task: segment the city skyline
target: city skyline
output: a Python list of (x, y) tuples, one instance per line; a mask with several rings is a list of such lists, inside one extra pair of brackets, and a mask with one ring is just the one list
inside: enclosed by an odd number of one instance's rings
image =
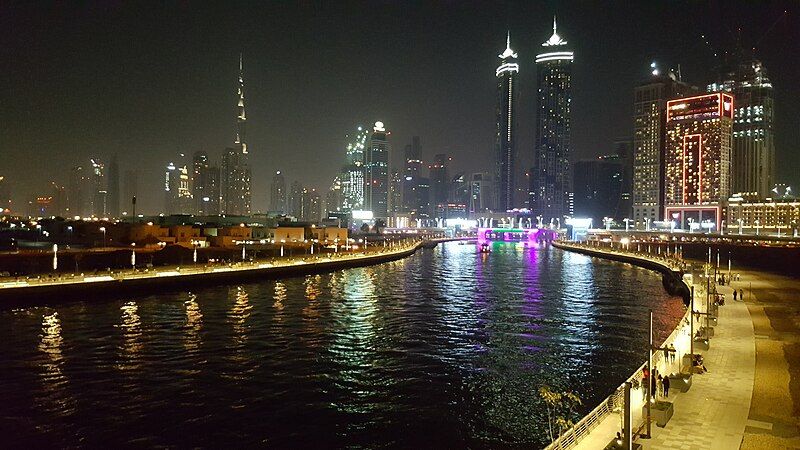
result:
[[(375, 38), (369, 33), (356, 39), (344, 30), (352, 6), (320, 7), (328, 18), (316, 18), (313, 7), (270, 5), (263, 9), (280, 17), (292, 17), (302, 30), (292, 38), (281, 34), (262, 50), (263, 32), (255, 29), (266, 11), (240, 21), (244, 31), (234, 39), (221, 36), (250, 9), (213, 11), (216, 7), (176, 9), (166, 7), (144, 12), (132, 6), (86, 11), (78, 7), (59, 12), (62, 16), (49, 31), (36, 26), (37, 6), (21, 12), (16, 19), (29, 25), (40, 43), (64, 38), (54, 49), (32, 48), (10, 36), (7, 47), (19, 57), (7, 75), (15, 86), (7, 109), (3, 148), (37, 156), (35, 164), (22, 158), (5, 159), (0, 166), (17, 204), (43, 192), (52, 180), (66, 186), (69, 176), (59, 168), (86, 164), (91, 156), (107, 162), (117, 153), (121, 172), (137, 171), (140, 212), (156, 212), (163, 201), (163, 168), (176, 153), (208, 152), (213, 164), (220, 165), (220, 155), (235, 137), (232, 85), (236, 82), (236, 60), (242, 51), (247, 62), (249, 140), (256, 152), (251, 158), (253, 170), (253, 211), (267, 211), (271, 176), (276, 170), (324, 193), (341, 166), (345, 132), (355, 123), (370, 124), (371, 117), (383, 120), (392, 131), (391, 169), (402, 169), (402, 145), (418, 135), (425, 140), (423, 163), (427, 165), (437, 153), (453, 154), (453, 172), (491, 172), (496, 87), (491, 68), (508, 29), (513, 36), (520, 63), (520, 140), (517, 145), (522, 167), (530, 167), (534, 138), (534, 56), (555, 12), (576, 53), (574, 84), (586, 86), (575, 94), (572, 126), (574, 159), (609, 153), (614, 138), (631, 134), (631, 89), (647, 77), (651, 59), (668, 68), (681, 64), (684, 81), (702, 86), (715, 80), (713, 51), (730, 43), (728, 28), (750, 21), (741, 33), (744, 45), (759, 44), (756, 56), (762, 60), (775, 87), (775, 137), (778, 165), (777, 181), (796, 185), (797, 161), (791, 155), (800, 130), (792, 120), (797, 94), (791, 87), (799, 81), (794, 55), (798, 41), (793, 10), (781, 18), (785, 5), (754, 9), (743, 3), (729, 4), (722, 19), (712, 14), (717, 6), (681, 4), (636, 6), (610, 17), (606, 24), (593, 24), (583, 16), (593, 6), (548, 8), (512, 3), (469, 32), (454, 23), (474, 12), (469, 6), (451, 7), (453, 16), (442, 24), (448, 33), (419, 33), (411, 44), (392, 50), (390, 37)], [(439, 54), (439, 59), (428, 64), (400, 66), (397, 76), (380, 69), (373, 78), (362, 76), (369, 51), (382, 59), (407, 53), (409, 64)], [(90, 38), (107, 35), (112, 24), (137, 36), (155, 26), (156, 36), (135, 45), (116, 37), (100, 48), (77, 46)], [(648, 34), (624, 41), (621, 37), (637, 35), (624, 20), (634, 14), (657, 30), (675, 29), (675, 44)], [(443, 6), (383, 7), (368, 14), (389, 15), (408, 10), (409, 16), (393, 27), (424, 16), (441, 17)], [(340, 44), (325, 52), (313, 49), (315, 24)], [(680, 8), (711, 20), (691, 20), (681, 24), (658, 13)], [(54, 53), (67, 46), (76, 58), (74, 66), (62, 67), (64, 57)], [(80, 29), (69, 27), (67, 19), (83, 14), (88, 17)], [(64, 75), (35, 91), (58, 67)], [(304, 87), (295, 67), (305, 67), (310, 84)], [(218, 28), (208, 28), (212, 12), (221, 14)], [(213, 42), (207, 55), (199, 55), (202, 42)], [(427, 97), (431, 108), (419, 108), (416, 99)], [(344, 59), (347, 48), (365, 58)], [(173, 37), (165, 32), (173, 21), (179, 24)], [(87, 74), (88, 66), (100, 63), (98, 74)], [(476, 75), (451, 72), (468, 66)], [(459, 80), (443, 86), (439, 78)], [(100, 103), (86, 114), (85, 107)]]

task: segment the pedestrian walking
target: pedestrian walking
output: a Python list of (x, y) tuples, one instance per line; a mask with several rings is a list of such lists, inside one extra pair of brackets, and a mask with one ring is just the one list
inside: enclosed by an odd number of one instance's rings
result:
[(739, 296), (741, 301), (744, 301), (743, 289), (740, 289), (739, 292)]
[(676, 350), (674, 346), (674, 344), (670, 344), (670, 348), (669, 346), (670, 352), (670, 362), (673, 363), (675, 362), (676, 356)]
[(668, 398), (669, 394), (670, 382), (669, 376), (663, 378), (663, 389), (664, 397)]
[(736, 301), (737, 299), (737, 292), (735, 289), (733, 292), (733, 300)]
[(662, 375), (659, 374), (657, 378), (657, 398), (659, 397), (663, 397), (663, 380)]
[(651, 375), (651, 382), (650, 387), (652, 395), (653, 396), (657, 395), (657, 382), (656, 373), (655, 369)]

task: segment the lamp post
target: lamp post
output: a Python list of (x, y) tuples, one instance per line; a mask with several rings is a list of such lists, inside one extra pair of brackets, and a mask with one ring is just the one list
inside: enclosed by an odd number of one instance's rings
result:
[(760, 232), (760, 222), (757, 218), (754, 222), (755, 224), (756, 232), (756, 236), (759, 236)]
[(650, 225), (649, 227), (650, 222), (650, 218), (649, 217), (645, 217), (644, 219), (645, 223), (645, 231), (650, 231)]
[(103, 226), (98, 229), (103, 233), (103, 246), (105, 249), (106, 245), (106, 227)]
[(196, 240), (192, 240), (193, 250), (193, 263), (196, 264), (197, 262), (197, 251), (198, 241)]
[(57, 254), (58, 250), (58, 246), (57, 244), (53, 244), (52, 248), (53, 252), (53, 271), (56, 271), (58, 267), (58, 259)]
[(629, 230), (629, 224), (631, 220), (632, 219), (626, 218), (623, 220), (625, 223), (625, 227), (626, 225), (625, 231), (628, 232)]
[(281, 239), (280, 256), (283, 257), (284, 255), (284, 249), (285, 239)]
[(242, 261), (244, 262), (246, 258), (246, 241), (242, 241)]
[(136, 246), (135, 242), (133, 243), (131, 243), (132, 248), (131, 259), (131, 266), (132, 270), (135, 270), (136, 261), (135, 244)]

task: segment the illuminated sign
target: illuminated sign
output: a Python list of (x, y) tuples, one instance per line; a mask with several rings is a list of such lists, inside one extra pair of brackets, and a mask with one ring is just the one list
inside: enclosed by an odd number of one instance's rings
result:
[(716, 93), (705, 95), (671, 100), (667, 102), (667, 121), (693, 119), (698, 120), (728, 117), (727, 118), (733, 119), (733, 98), (731, 95), (722, 93)]

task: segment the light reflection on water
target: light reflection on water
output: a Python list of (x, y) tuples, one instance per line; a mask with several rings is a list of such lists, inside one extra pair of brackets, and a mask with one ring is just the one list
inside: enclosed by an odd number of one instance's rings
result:
[(663, 335), (683, 313), (682, 302), (663, 293), (659, 276), (645, 270), (559, 251), (545, 245), (493, 244), (491, 254), (478, 254), (474, 246), (451, 243), (388, 264), (234, 287), (225, 286), (118, 301), (65, 303), (57, 313), (36, 308), (0, 312), (0, 358), (7, 367), (0, 381), (0, 415), (18, 424), (8, 446), (194, 446), (263, 445), (277, 447), (492, 447), (500, 443), (542, 444), (543, 407), (535, 392), (543, 384), (576, 390), (590, 409), (644, 360), (648, 308), (656, 310), (656, 329)]

